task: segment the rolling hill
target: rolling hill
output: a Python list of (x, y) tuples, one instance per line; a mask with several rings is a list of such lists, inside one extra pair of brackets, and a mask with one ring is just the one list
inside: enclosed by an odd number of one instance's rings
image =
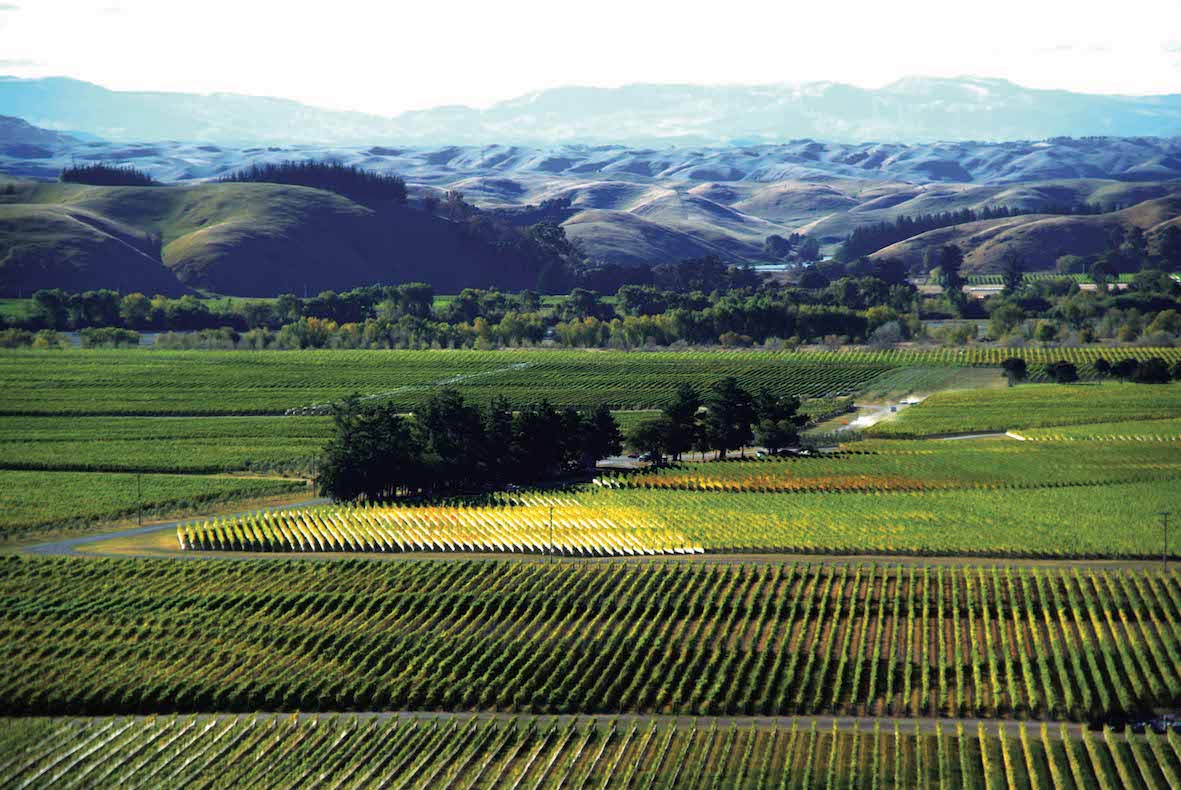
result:
[[(936, 230), (882, 251), (915, 261), (927, 246), (955, 241), (969, 249), (969, 269), (992, 272), (1008, 245), (1020, 249), (1033, 266), (1049, 267), (1059, 255), (1098, 253), (1115, 222), (1158, 231), (1181, 214), (1169, 197), (1181, 193), (1181, 139), (1144, 138), (1056, 139), (1037, 142), (984, 142), (843, 144), (808, 140), (772, 145), (638, 148), (620, 145), (483, 146), (217, 145), (178, 141), (119, 143), (76, 139), (14, 119), (0, 119), (0, 172), (50, 181), (70, 162), (107, 162), (133, 166), (175, 186), (142, 190), (101, 190), (43, 183), (0, 195), (2, 287), (19, 290), (49, 284), (144, 283), (153, 290), (194, 288), (239, 293), (303, 292), (380, 281), (427, 280), (449, 291), (468, 285), (533, 286), (538, 272), (537, 260), (513, 260), (494, 249), (519, 242), (519, 234), (495, 239), (422, 211), (367, 207), (334, 194), (265, 184), (229, 185), (211, 182), (244, 166), (310, 159), (327, 160), (406, 177), (414, 207), (456, 189), (486, 217), (519, 228), (544, 220), (561, 223), (587, 262), (647, 266), (710, 254), (735, 262), (764, 262), (766, 237), (796, 233), (815, 238), (829, 254), (857, 227), (922, 215), (1005, 207), (1024, 216)], [(1105, 215), (1042, 216), (1081, 206), (1099, 207)]]
[(427, 281), (440, 290), (453, 292), (468, 286), (534, 287), (542, 258), (533, 250), (503, 251), (495, 242), (451, 221), (411, 207), (367, 207), (330, 192), (303, 187), (268, 184), (210, 184), (152, 187), (108, 187), (0, 181), (0, 294), (27, 293), (38, 288), (57, 287), (79, 290), (102, 287), (173, 295), (191, 289), (254, 296), (339, 290), (380, 282)]
[(1119, 227), (1138, 227), (1151, 237), (1181, 219), (1181, 188), (1165, 196), (1144, 201), (1128, 208), (1103, 214), (1078, 216), (1053, 216), (1037, 214), (967, 223), (926, 232), (873, 253), (872, 258), (897, 258), (917, 267), (928, 247), (955, 244), (965, 251), (965, 272), (980, 273), (999, 273), (1006, 252), (1013, 252), (1021, 256), (1029, 270), (1051, 270), (1059, 256), (1069, 254), (1085, 256), (1097, 254), (1106, 249), (1111, 232)]

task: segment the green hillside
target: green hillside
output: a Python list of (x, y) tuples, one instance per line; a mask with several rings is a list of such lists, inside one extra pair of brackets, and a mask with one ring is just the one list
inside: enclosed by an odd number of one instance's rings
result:
[(175, 294), (188, 289), (205, 289), (226, 294), (263, 296), (281, 293), (343, 289), (379, 282), (427, 281), (440, 290), (453, 291), (469, 286), (533, 287), (536, 283), (539, 260), (532, 256), (500, 252), (489, 236), (417, 209), (398, 206), (367, 207), (334, 193), (305, 187), (254, 183), (230, 183), (151, 187), (109, 187), (0, 181), (0, 294), (12, 295), (50, 286), (76, 290), (105, 287), (128, 291)]

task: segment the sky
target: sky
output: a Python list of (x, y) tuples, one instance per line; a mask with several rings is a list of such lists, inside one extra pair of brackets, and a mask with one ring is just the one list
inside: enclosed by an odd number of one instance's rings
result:
[(1181, 0), (1142, 0), (1121, 4), (1089, 0), (990, 0), (973, 4), (931, 0), (730, 3), (652, 0), (598, 0), (577, 3), (560, 0), (413, 0), (18, 0), (0, 3), (0, 74), (23, 76), (70, 76), (118, 90), (152, 90), (280, 96), (323, 107), (389, 115), (453, 103), (479, 107), (559, 85), (615, 86), (632, 83), (763, 84), (823, 80), (876, 88), (908, 75), (1002, 77), (1027, 87), (1124, 94), (1181, 93)]

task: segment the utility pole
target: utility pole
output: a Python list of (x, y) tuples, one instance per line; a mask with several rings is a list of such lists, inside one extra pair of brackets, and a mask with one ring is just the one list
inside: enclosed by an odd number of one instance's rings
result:
[(1165, 570), (1167, 570), (1168, 556), (1168, 519), (1171, 514), (1170, 510), (1156, 513), (1162, 518), (1163, 536), (1162, 561)]
[(549, 508), (549, 552), (551, 560), (551, 563), (555, 561), (554, 558), (553, 522), (553, 504)]
[(136, 476), (137, 498), (137, 521), (138, 525), (142, 526), (142, 504), (141, 473), (137, 473)]

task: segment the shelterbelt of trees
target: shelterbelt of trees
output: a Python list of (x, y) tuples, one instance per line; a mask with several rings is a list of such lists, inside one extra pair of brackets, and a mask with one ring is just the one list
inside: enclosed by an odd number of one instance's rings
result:
[(558, 409), (545, 401), (515, 411), (507, 399), (495, 398), (484, 408), (469, 404), (455, 390), (444, 390), (433, 397), (419, 414), (403, 416), (394, 405), (366, 402), (354, 395), (333, 406), (335, 435), (325, 449), (318, 485), (325, 494), (339, 500), (379, 500), (405, 494), (442, 494), (466, 492), (517, 482), (536, 482), (561, 477), (594, 467), (596, 461), (622, 452), (622, 434), (608, 407), (601, 405), (588, 410)]
[[(328, 291), (304, 300), (288, 294), (271, 300), (174, 298), (105, 290), (71, 294), (56, 289), (35, 292), (30, 316), (9, 319), (0, 334), (0, 346), (54, 345), (61, 341), (53, 332), (81, 330), (84, 345), (136, 345), (140, 330), (168, 332), (157, 341), (165, 348), (485, 348), (550, 344), (571, 347), (633, 347), (681, 343), (732, 346), (833, 342), (887, 345), (916, 339), (960, 343), (977, 338), (976, 324), (987, 322), (987, 338), (999, 342), (1089, 343), (1101, 340), (1171, 345), (1181, 337), (1181, 286), (1174, 275), (1150, 268), (1136, 273), (1121, 291), (1100, 280), (1095, 290), (1083, 290), (1075, 278), (1025, 278), (1018, 260), (1007, 261), (1002, 292), (979, 300), (963, 292), (961, 251), (950, 245), (941, 250), (933, 271), (943, 286), (942, 294), (925, 294), (909, 281), (905, 269), (894, 261), (826, 262), (807, 268), (793, 285), (751, 281), (714, 258), (685, 262), (681, 285), (673, 288), (625, 285), (610, 296), (579, 287), (562, 297), (544, 297), (536, 291), (465, 290), (453, 298), (437, 300), (430, 286), (418, 283), (373, 286), (340, 293)], [(924, 321), (959, 318), (974, 319), (935, 330)]]
[[(454, 389), (441, 390), (423, 408), (412, 415), (401, 414), (395, 406), (349, 397), (333, 406), (335, 433), (324, 451), (318, 483), (322, 491), (337, 500), (380, 500), (404, 494), (453, 494), (493, 487), (559, 478), (594, 468), (595, 462), (622, 452), (625, 439), (612, 413), (603, 403), (590, 408), (556, 408), (545, 400), (516, 411), (506, 398), (494, 398), (486, 407), (470, 404)], [(672, 402), (656, 417), (632, 425), (625, 444), (659, 462), (668, 454), (675, 461), (688, 451), (718, 452), (719, 458), (757, 442), (774, 454), (799, 443), (798, 429), (807, 421), (797, 398), (778, 395), (765, 387), (752, 395), (733, 376), (724, 376), (702, 393), (688, 383), (680, 385)]]

